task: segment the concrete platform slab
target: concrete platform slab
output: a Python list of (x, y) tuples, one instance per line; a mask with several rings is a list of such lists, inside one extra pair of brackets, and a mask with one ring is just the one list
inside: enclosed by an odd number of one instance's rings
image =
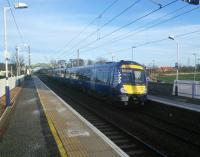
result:
[(52, 91), (38, 78), (34, 76), (34, 80), (40, 100), (43, 106), (45, 112), (48, 119), (50, 119), (54, 126), (66, 152), (67, 156), (100, 156), (104, 157), (109, 156), (107, 157), (114, 156), (129, 156), (125, 153), (117, 146), (91, 124), (65, 102)]
[(35, 157), (39, 157), (60, 156), (57, 146), (51, 133), (47, 122), (41, 107), (33, 81), (32, 79), (26, 81), (24, 86), (15, 103), (15, 108), (10, 118), (10, 121), (7, 128), (0, 141), (0, 157), (28, 157), (30, 156)]
[(149, 100), (160, 103), (165, 104), (167, 105), (176, 107), (189, 110), (197, 112), (200, 112), (200, 103), (199, 105), (195, 104), (182, 102), (169, 99), (156, 96), (148, 95), (148, 100)]

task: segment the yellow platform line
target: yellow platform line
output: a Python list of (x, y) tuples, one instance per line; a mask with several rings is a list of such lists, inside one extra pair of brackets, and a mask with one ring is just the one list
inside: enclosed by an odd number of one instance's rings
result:
[(40, 95), (38, 91), (38, 90), (37, 88), (37, 92), (41, 103), (44, 110), (45, 115), (50, 129), (53, 136), (57, 145), (58, 149), (60, 153), (61, 157), (68, 157), (67, 153), (61, 140), (56, 130), (56, 128), (55, 128), (53, 123), (49, 116), (47, 115), (46, 110)]

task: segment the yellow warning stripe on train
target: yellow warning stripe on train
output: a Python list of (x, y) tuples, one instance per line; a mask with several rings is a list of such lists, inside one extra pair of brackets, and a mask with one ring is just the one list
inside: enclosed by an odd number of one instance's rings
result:
[(123, 89), (128, 93), (126, 94), (145, 94), (146, 88), (145, 86), (141, 85), (135, 85), (137, 86), (129, 85), (123, 85)]
[(142, 66), (129, 64), (128, 65), (124, 64), (120, 66), (122, 67), (120, 68), (131, 68), (135, 69), (144, 70), (144, 68)]

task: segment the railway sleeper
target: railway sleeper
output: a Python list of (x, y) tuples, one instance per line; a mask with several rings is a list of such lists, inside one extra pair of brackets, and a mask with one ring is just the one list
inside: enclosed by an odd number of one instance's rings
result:
[(114, 135), (112, 136), (113, 135), (109, 136), (111, 140), (112, 139), (117, 139), (124, 138), (124, 136), (122, 135)]
[(106, 136), (117, 135), (122, 135), (120, 133), (116, 131), (112, 131), (108, 132), (105, 131), (104, 133)]
[(118, 144), (118, 145), (126, 143), (125, 144), (132, 142), (130, 140), (126, 139), (116, 139), (118, 140), (113, 140), (114, 143)]
[(130, 150), (128, 149), (132, 150), (137, 148), (139, 147), (135, 144), (123, 144), (125, 145), (121, 145), (120, 148), (123, 149)]
[(137, 154), (137, 157), (139, 156), (144, 157), (150, 156), (148, 155), (150, 154), (146, 151), (142, 149), (138, 149), (140, 150), (131, 150), (126, 153), (131, 156), (136, 156)]

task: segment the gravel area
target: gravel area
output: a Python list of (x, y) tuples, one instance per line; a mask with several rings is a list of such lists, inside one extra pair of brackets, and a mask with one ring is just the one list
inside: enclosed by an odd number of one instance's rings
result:
[[(18, 95), (21, 89), (21, 87), (16, 87), (10, 91), (11, 104), (12, 106), (12, 103), (16, 95), (17, 96)], [(3, 113), (6, 107), (5, 104), (5, 96), (2, 96), (0, 99), (0, 118)]]

